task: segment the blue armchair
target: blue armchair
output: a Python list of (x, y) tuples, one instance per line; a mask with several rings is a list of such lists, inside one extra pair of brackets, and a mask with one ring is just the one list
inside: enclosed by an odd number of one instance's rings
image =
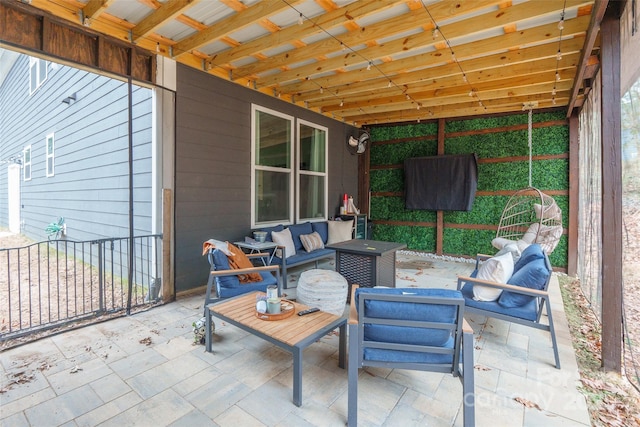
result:
[[(489, 255), (478, 255), (476, 261), (476, 268), (470, 277), (458, 277), (457, 287), (465, 298), (466, 312), (478, 314), (550, 332), (555, 361), (555, 367), (560, 370), (560, 362), (548, 289), (552, 272), (552, 268), (547, 255), (539, 244), (532, 244), (523, 251), (521, 257), (515, 264), (512, 276), (508, 279), (506, 284), (490, 281), (477, 279), (476, 277), (481, 261), (488, 259)], [(503, 290), (497, 301), (478, 301), (474, 299), (473, 286), (483, 286)], [(543, 311), (547, 316), (547, 322), (541, 322)]]
[[(280, 267), (276, 265), (258, 266), (249, 268), (233, 269), (230, 267), (227, 255), (219, 249), (210, 249), (207, 255), (210, 266), (210, 269), (205, 299), (205, 311), (208, 304), (212, 303), (220, 299), (236, 296), (244, 293), (258, 291), (266, 292), (266, 288), (270, 285), (278, 285), (278, 294), (282, 296), (282, 282), (280, 278)], [(245, 284), (241, 283), (238, 276), (246, 273), (259, 273), (262, 277), (261, 282), (254, 282)], [(262, 258), (269, 255), (264, 253), (247, 254), (249, 259)], [(213, 295), (213, 286), (215, 283), (215, 298)]]
[(463, 318), (465, 306), (464, 299), (459, 291), (442, 289), (359, 288), (355, 284), (352, 288), (350, 315), (348, 323), (348, 426), (357, 426), (358, 368), (368, 366), (449, 373), (461, 378), (463, 393), (463, 408), (464, 426), (473, 426), (475, 422), (475, 399), (474, 386), (473, 331)]

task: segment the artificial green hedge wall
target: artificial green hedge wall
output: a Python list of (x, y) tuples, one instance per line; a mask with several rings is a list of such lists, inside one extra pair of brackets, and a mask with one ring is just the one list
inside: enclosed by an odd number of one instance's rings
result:
[[(436, 239), (436, 227), (374, 223), (378, 221), (417, 222), (436, 223), (436, 211), (405, 210), (403, 197), (399, 196), (404, 190), (404, 174), (402, 166), (406, 158), (437, 155), (437, 123), (422, 123), (411, 125), (381, 126), (372, 128), (370, 132), (372, 140), (370, 163), (370, 186), (372, 193), (370, 217), (374, 222), (373, 238), (377, 240), (404, 242), (411, 250), (435, 251)], [(527, 125), (528, 114), (515, 114), (507, 116), (445, 121), (445, 154), (457, 154), (476, 153), (479, 159), (496, 159), (514, 157), (529, 157), (528, 129), (507, 129), (512, 126)], [(529, 185), (529, 161), (478, 162), (478, 192), (514, 192)], [(561, 155), (569, 152), (569, 131), (563, 111), (553, 113), (533, 114), (532, 123), (545, 123), (545, 127), (532, 129), (532, 156)], [(443, 252), (453, 255), (474, 256), (478, 253), (496, 253), (490, 242), (495, 236), (495, 231), (466, 228), (446, 227), (443, 231)], [(499, 195), (477, 195), (472, 210), (468, 212), (460, 211), (444, 212), (444, 222), (453, 224), (497, 226), (509, 196)], [(535, 160), (532, 165), (532, 185), (544, 191), (568, 189), (569, 163), (567, 158)], [(555, 267), (567, 267), (567, 239), (564, 235), (555, 251), (549, 257)], [(568, 198), (564, 196), (553, 196), (563, 212), (563, 225), (568, 223)], [(390, 193), (384, 196), (376, 196), (375, 193)], [(384, 140), (386, 144), (374, 144)]]

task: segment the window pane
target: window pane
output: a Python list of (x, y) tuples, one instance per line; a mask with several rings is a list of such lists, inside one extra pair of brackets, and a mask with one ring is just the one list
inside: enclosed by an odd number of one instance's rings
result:
[(319, 172), (325, 172), (325, 155), (326, 133), (325, 131), (301, 124), (300, 127), (300, 170)]
[(54, 139), (52, 138), (48, 138), (47, 141), (47, 155), (53, 155), (54, 151)]
[(299, 213), (300, 219), (323, 218), (325, 217), (324, 195), (325, 191), (324, 186), (325, 180), (323, 176), (306, 175), (302, 174), (300, 178)]
[(39, 76), (38, 85), (42, 84), (46, 79), (47, 77), (47, 62), (48, 61), (40, 59), (38, 63), (39, 69)]
[(286, 168), (291, 168), (290, 158), (291, 138), (291, 121), (287, 119), (279, 117), (260, 111), (256, 111), (256, 165)]
[(290, 219), (289, 204), (290, 188), (289, 184), (291, 175), (287, 172), (278, 172), (259, 170), (255, 170), (256, 186), (256, 198), (255, 202), (256, 208), (256, 222), (260, 223), (262, 222), (279, 221), (286, 222)]
[(52, 162), (54, 161), (53, 157), (48, 157), (47, 160), (47, 176), (53, 175), (54, 172), (53, 167), (54, 163)]
[[(30, 66), (30, 91), (31, 93), (35, 91), (36, 90), (38, 86), (37, 81), (37, 69), (36, 65), (32, 65), (34, 66)], [(38, 63), (33, 63), (36, 64)]]

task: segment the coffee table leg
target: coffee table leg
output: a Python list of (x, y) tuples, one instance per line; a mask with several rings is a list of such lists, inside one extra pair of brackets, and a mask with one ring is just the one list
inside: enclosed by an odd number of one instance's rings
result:
[(345, 369), (346, 365), (346, 355), (347, 333), (347, 326), (344, 322), (339, 328), (339, 366), (340, 368)]
[(294, 347), (292, 352), (293, 356), (293, 402), (296, 406), (300, 407), (302, 404), (302, 360), (303, 350), (298, 347)]

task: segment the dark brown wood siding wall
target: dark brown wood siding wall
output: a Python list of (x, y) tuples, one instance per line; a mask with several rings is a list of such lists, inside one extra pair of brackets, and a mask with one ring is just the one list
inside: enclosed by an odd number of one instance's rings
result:
[(178, 65), (176, 108), (176, 181), (175, 185), (176, 275), (176, 291), (180, 292), (206, 285), (208, 269), (206, 258), (201, 255), (202, 243), (209, 238), (232, 241), (241, 239), (250, 233), (251, 143), (251, 107), (252, 103), (302, 119), (328, 128), (329, 139), (328, 182), (330, 216), (338, 208), (341, 194), (346, 193), (357, 196), (358, 186), (358, 157), (350, 155), (345, 147), (348, 135), (357, 134), (357, 130), (342, 123), (257, 92), (182, 65)]

